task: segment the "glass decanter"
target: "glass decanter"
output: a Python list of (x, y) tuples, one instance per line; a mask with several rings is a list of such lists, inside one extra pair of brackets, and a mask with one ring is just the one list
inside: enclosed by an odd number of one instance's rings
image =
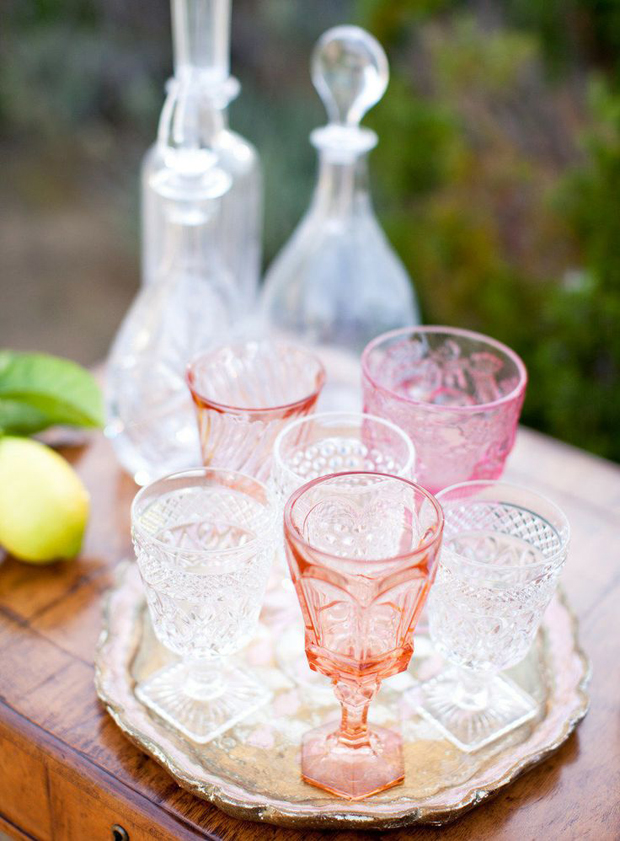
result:
[[(197, 100), (195, 132), (199, 134), (201, 144), (216, 154), (219, 167), (231, 177), (231, 187), (221, 201), (217, 226), (222, 255), (239, 288), (238, 305), (240, 314), (249, 313), (255, 302), (260, 271), (263, 191), (259, 158), (254, 146), (228, 127), (228, 106), (240, 91), (240, 84), (230, 73), (230, 30), (231, 0), (171, 0), (174, 64), (174, 77), (167, 83), (168, 99), (161, 120), (168, 109), (167, 130), (178, 131), (179, 109), (171, 104), (176, 99), (174, 89), (183, 86), (186, 91), (191, 90)], [(141, 175), (142, 231), (142, 282), (147, 283), (158, 277), (162, 256), (163, 228), (166, 224), (157, 189), (157, 181), (169, 166), (161, 139), (150, 148), (144, 158)]]
[(198, 436), (190, 395), (185, 382), (185, 369), (192, 357), (218, 340), (228, 340), (241, 329), (243, 316), (251, 309), (258, 275), (260, 182), (256, 155), (250, 146), (226, 128), (226, 107), (240, 86), (228, 73), (228, 43), (230, 0), (173, 0), (175, 75), (169, 82), (155, 149), (149, 154), (144, 169), (144, 282), (113, 343), (108, 362), (106, 431), (123, 466), (141, 485), (165, 473), (200, 463)]
[(389, 243), (374, 214), (368, 186), (367, 155), (377, 142), (377, 134), (359, 125), (366, 112), (382, 98), (387, 86), (390, 70), (382, 47), (370, 34), (355, 26), (340, 26), (327, 31), (318, 42), (312, 58), (312, 80), (327, 109), (329, 123), (310, 134), (319, 156), (318, 181), (309, 210), (266, 274), (261, 310), (267, 331), (314, 345), (327, 369), (327, 380), (321, 403), (322, 408), (359, 410), (359, 357), (366, 344), (381, 332), (420, 322), (412, 281)]
[(128, 312), (113, 343), (108, 360), (106, 397), (108, 422), (106, 430), (121, 463), (140, 485), (166, 473), (201, 463), (198, 434), (191, 396), (185, 380), (186, 365), (199, 352), (215, 342), (227, 340), (234, 331), (235, 302), (238, 292), (234, 279), (220, 253), (217, 222), (221, 199), (230, 184), (229, 177), (215, 166), (209, 176), (194, 180), (172, 178), (162, 185), (161, 202), (163, 240), (160, 270), (153, 282), (143, 286)]

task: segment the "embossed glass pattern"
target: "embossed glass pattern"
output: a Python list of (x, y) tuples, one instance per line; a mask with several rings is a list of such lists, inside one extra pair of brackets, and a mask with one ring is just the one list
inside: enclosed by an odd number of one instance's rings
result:
[[(411, 441), (404, 432), (389, 421), (357, 412), (325, 412), (298, 419), (287, 424), (279, 433), (274, 444), (272, 471), (272, 486), (282, 507), (293, 491), (309, 481), (318, 477), (344, 471), (370, 471), (414, 478), (415, 452)], [(290, 632), (282, 638), (278, 647), (278, 660), (283, 671), (298, 684), (315, 687), (323, 685), (325, 680), (309, 669), (301, 646), (297, 644), (302, 635), (295, 616), (297, 609), (283, 551), (277, 551), (274, 567), (274, 585), (267, 596), (266, 607), (287, 612), (291, 617)]]
[(269, 700), (270, 694), (250, 675), (228, 665), (221, 659), (241, 649), (255, 632), (273, 554), (274, 512), (267, 489), (255, 479), (230, 471), (202, 468), (165, 477), (139, 491), (132, 506), (132, 537), (155, 634), (168, 649), (181, 657), (181, 661), (160, 671), (137, 687), (137, 695), (149, 708), (196, 742), (206, 743)]
[(284, 518), (287, 557), (304, 618), (306, 653), (310, 667), (332, 679), (343, 712), (339, 727), (334, 721), (305, 734), (302, 747), (302, 776), (305, 781), (343, 797), (358, 800), (400, 783), (404, 777), (401, 736), (395, 732), (368, 724), (368, 708), (383, 679), (406, 669), (413, 650), (413, 631), (433, 579), (444, 519), (437, 501), (425, 490), (403, 478), (372, 473), (354, 472), (321, 477), (299, 488), (286, 503)]
[(351, 412), (326, 412), (299, 419), (288, 424), (280, 431), (274, 444), (272, 472), (272, 484), (277, 495), (284, 503), (293, 491), (315, 478), (344, 471), (368, 471), (414, 478), (415, 452), (412, 444), (405, 432), (389, 421), (366, 414)]
[(506, 459), (513, 446), (527, 381), (526, 367), (514, 352), (497, 341), (471, 331), (442, 327), (419, 327), (385, 333), (369, 344), (362, 357), (364, 410), (392, 421), (406, 431), (416, 447), (418, 481), (434, 493), (452, 484), (475, 479), (495, 479), (501, 477)]
[(262, 479), (269, 478), (274, 439), (284, 424), (292, 419), (309, 414), (314, 409), (325, 380), (324, 368), (319, 360), (306, 350), (290, 344), (263, 340), (222, 347), (199, 357), (189, 365), (187, 380), (196, 408), (204, 466), (221, 467), (238, 470)]
[(562, 512), (548, 500), (525, 489), (498, 482), (469, 482), (447, 489), (437, 496), (444, 509), (445, 523), (444, 544), (435, 585), (428, 604), (431, 638), (448, 663), (443, 673), (422, 686), (421, 711), (436, 722), (448, 738), (464, 751), (476, 750), (533, 717), (538, 705), (506, 678), (497, 676), (499, 672), (517, 664), (527, 655), (555, 589), (568, 551), (569, 526)]

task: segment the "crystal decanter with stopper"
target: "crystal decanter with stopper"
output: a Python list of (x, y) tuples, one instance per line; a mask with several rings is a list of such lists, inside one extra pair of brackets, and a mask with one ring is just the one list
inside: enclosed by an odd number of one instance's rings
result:
[(367, 32), (355, 26), (340, 26), (327, 31), (318, 42), (312, 58), (312, 80), (325, 105), (330, 122), (312, 132), (311, 141), (319, 153), (318, 181), (309, 210), (267, 273), (261, 303), (265, 329), (272, 334), (285, 335), (314, 346), (325, 364), (327, 379), (321, 402), (322, 409), (359, 409), (359, 357), (365, 345), (377, 335), (390, 329), (418, 323), (419, 317), (414, 291), (408, 274), (386, 238), (374, 214), (367, 181), (367, 155), (377, 142), (377, 134), (359, 125), (366, 112), (382, 98), (389, 79), (388, 61), (380, 44)]
[[(143, 211), (145, 215), (144, 270), (145, 281), (120, 327), (109, 354), (106, 391), (108, 424), (106, 431), (122, 464), (141, 485), (163, 474), (201, 463), (196, 421), (185, 377), (186, 365), (197, 353), (217, 341), (229, 340), (252, 305), (257, 272), (259, 236), (256, 156), (248, 145), (226, 129), (226, 106), (239, 87), (228, 74), (228, 23), (231, 0), (173, 0), (175, 47), (175, 75), (169, 83), (166, 102), (161, 115), (157, 143), (146, 162)], [(251, 168), (240, 175), (243, 163)]]

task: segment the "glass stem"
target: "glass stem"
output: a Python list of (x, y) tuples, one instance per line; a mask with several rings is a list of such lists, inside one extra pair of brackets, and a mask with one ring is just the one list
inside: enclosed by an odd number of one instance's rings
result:
[(355, 748), (370, 746), (369, 732), (367, 720), (369, 705), (380, 687), (380, 681), (362, 684), (352, 683), (345, 681), (335, 682), (335, 693), (341, 705), (341, 718), (340, 727), (337, 733), (338, 742), (346, 747)]
[(463, 709), (473, 710), (479, 710), (483, 709), (488, 705), (489, 695), (488, 682), (492, 679), (492, 675), (488, 675), (465, 667), (459, 667), (457, 670), (458, 679), (454, 699), (457, 705)]
[(223, 694), (226, 689), (226, 682), (223, 676), (223, 666), (221, 658), (214, 659), (184, 660), (185, 672), (185, 677), (183, 689), (185, 694), (194, 700), (207, 701)]

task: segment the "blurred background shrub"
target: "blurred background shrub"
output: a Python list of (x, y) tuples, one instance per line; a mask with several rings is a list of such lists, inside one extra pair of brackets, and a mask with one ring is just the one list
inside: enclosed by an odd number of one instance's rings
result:
[[(367, 121), (381, 136), (371, 160), (376, 205), (383, 224), (414, 278), (426, 321), (476, 328), (508, 343), (523, 355), (532, 377), (524, 410), (525, 423), (620, 462), (620, 4), (613, 0), (338, 0), (234, 0), (232, 65), (244, 88), (231, 110), (231, 125), (258, 145), (266, 172), (265, 263), (275, 255), (307, 206), (314, 180), (315, 158), (307, 133), (325, 118), (309, 78), (310, 49), (323, 30), (340, 22), (357, 22), (372, 31), (387, 48), (393, 74), (388, 93)], [(138, 284), (138, 167), (143, 153), (153, 140), (171, 63), (168, 0), (3, 0), (0, 34), (0, 149), (4, 172), (0, 183), (1, 331), (3, 344), (66, 354), (87, 364), (101, 358)]]

